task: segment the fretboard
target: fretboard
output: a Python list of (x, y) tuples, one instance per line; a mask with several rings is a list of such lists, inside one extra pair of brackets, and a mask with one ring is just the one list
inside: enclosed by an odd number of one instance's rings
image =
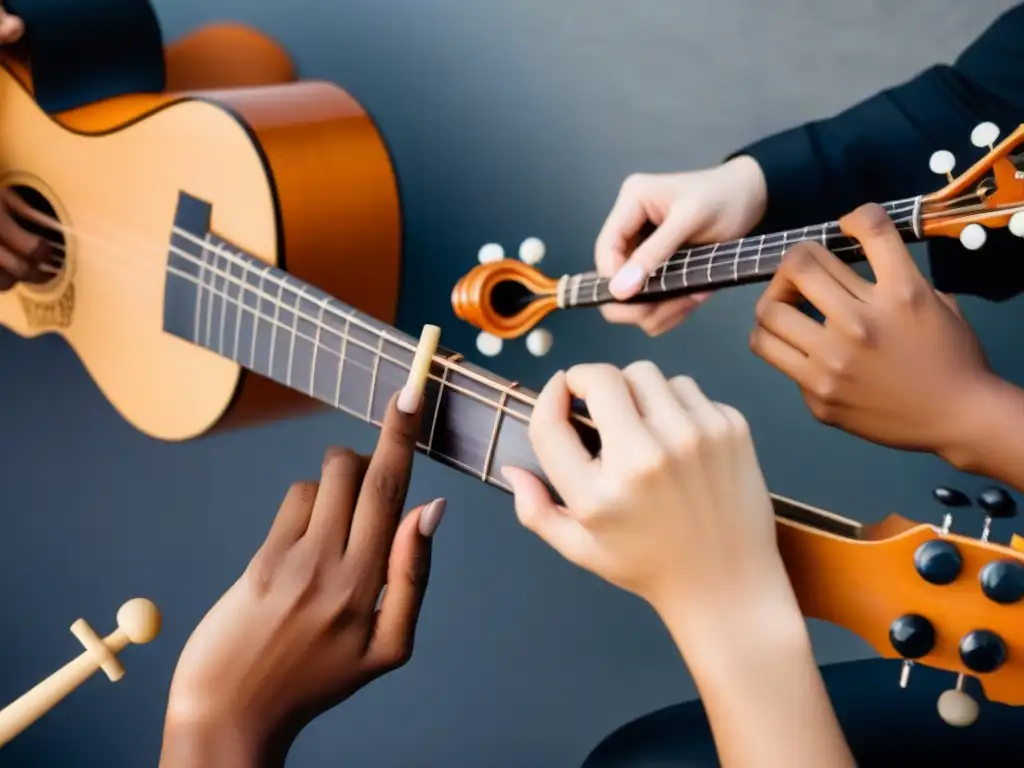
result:
[[(361, 312), (279, 269), (272, 267), (210, 232), (210, 205), (184, 194), (180, 197), (168, 255), (163, 330), (362, 420), (380, 427), (388, 403), (406, 382), (418, 340)], [(506, 491), (510, 490), (498, 471), (505, 465), (521, 466), (546, 480), (529, 440), (528, 427), (537, 394), (465, 361), (460, 354), (437, 350), (426, 386), (418, 450), (427, 456)], [(859, 525), (777, 497), (775, 510), (779, 515), (840, 535), (857, 537)], [(582, 408), (573, 422), (585, 445), (596, 455), (601, 441)]]
[[(843, 234), (837, 221), (807, 227), (684, 249), (676, 253), (647, 277), (639, 293), (628, 302), (635, 303), (660, 300), (672, 296), (767, 280), (777, 271), (786, 252), (799, 242), (813, 241), (821, 244), (848, 263), (864, 260), (863, 253), (859, 243)], [(563, 308), (595, 306), (616, 301), (608, 289), (609, 280), (593, 272), (562, 276), (558, 286), (558, 307)], [(917, 219), (920, 197), (890, 202), (884, 206), (906, 242), (914, 242), (920, 239)]]

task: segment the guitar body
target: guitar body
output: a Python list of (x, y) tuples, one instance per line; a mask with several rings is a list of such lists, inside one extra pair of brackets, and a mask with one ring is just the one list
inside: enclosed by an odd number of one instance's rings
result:
[(25, 337), (57, 332), (73, 347), (101, 391), (127, 421), (144, 433), (163, 440), (191, 439), (214, 429), (289, 415), (313, 406), (315, 401), (241, 369), (238, 364), (162, 331), (165, 270), (178, 195), (183, 191), (212, 204), (212, 231), (273, 266), (280, 267), (388, 323), (396, 312), (401, 252), (399, 196), (388, 152), (371, 119), (351, 96), (332, 84), (312, 82), (189, 94), (151, 94), (116, 97), (50, 117), (36, 105), (23, 78), (5, 66), (0, 73), (0, 185), (30, 189), (43, 197), (60, 225), (66, 254), (61, 273), (41, 287), (20, 284), (0, 297), (0, 324)]

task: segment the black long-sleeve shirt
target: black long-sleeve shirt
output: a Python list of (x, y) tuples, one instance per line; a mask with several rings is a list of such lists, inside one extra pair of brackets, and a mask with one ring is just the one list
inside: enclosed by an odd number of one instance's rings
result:
[[(938, 149), (951, 150), (962, 172), (986, 153), (969, 142), (972, 129), (981, 122), (994, 122), (1001, 130), (1001, 139), (1024, 122), (1024, 7), (1023, 3), (1001, 15), (952, 65), (934, 65), (913, 79), (882, 92), (830, 118), (812, 122), (762, 139), (734, 154), (750, 154), (762, 168), (767, 181), (768, 205), (758, 231), (776, 231), (835, 219), (868, 201), (881, 203), (931, 192), (946, 182), (929, 169), (929, 156)], [(941, 238), (929, 243), (932, 278), (938, 290), (1003, 300), (1024, 292), (1024, 243), (1004, 229), (990, 232), (986, 243), (979, 251), (967, 251), (957, 240)]]

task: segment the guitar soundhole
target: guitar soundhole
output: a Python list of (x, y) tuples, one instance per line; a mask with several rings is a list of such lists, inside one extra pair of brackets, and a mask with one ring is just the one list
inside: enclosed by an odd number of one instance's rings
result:
[(42, 284), (50, 283), (59, 277), (65, 265), (65, 237), (58, 225), (59, 217), (56, 211), (44, 195), (32, 187), (14, 184), (9, 187), (26, 205), (53, 224), (49, 225), (12, 209), (9, 212), (21, 228), (42, 238), (49, 246), (49, 252), (40, 267), (43, 273)]
[(504, 280), (494, 285), (491, 294), (491, 305), (498, 314), (506, 318), (515, 316), (531, 303), (535, 298), (534, 294), (522, 284), (513, 280)]

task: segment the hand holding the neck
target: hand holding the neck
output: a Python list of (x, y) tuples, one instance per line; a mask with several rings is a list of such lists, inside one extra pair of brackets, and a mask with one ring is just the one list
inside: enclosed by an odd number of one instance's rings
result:
[[(660, 174), (635, 174), (626, 180), (595, 244), (595, 266), (599, 276), (612, 278), (608, 288), (619, 301), (635, 296), (647, 276), (683, 246), (724, 241), (745, 236), (764, 215), (767, 198), (766, 182), (759, 165), (751, 157), (741, 156), (715, 167), (691, 172)], [(712, 294), (704, 292), (648, 304), (606, 304), (599, 308), (608, 322), (637, 325), (651, 336), (661, 335), (679, 323)], [(642, 231), (651, 224), (656, 228), (649, 237), (639, 242)]]
[[(568, 560), (645, 599), (666, 619), (684, 612), (693, 627), (703, 621), (729, 620), (724, 605), (742, 611), (749, 601), (787, 593), (788, 583), (776, 544), (773, 509), (745, 419), (733, 408), (710, 401), (691, 378), (679, 376), (668, 381), (652, 362), (638, 362), (621, 371), (609, 365), (582, 365), (556, 375), (539, 395), (530, 427), (531, 441), (543, 470), (566, 505), (557, 505), (539, 478), (516, 467), (503, 470), (514, 491), (517, 513), (523, 525), (538, 534)], [(574, 395), (584, 400), (601, 438), (601, 456), (592, 459), (569, 421), (570, 400)]]
[[(411, 512), (400, 522), (420, 419), (399, 411), (394, 401), (389, 406), (376, 451), (368, 458), (343, 449), (328, 451), (319, 483), (298, 483), (290, 489), (267, 538), (243, 574), (208, 613), (189, 639), (173, 675), (160, 768), (267, 768), (282, 765), (292, 741), (307, 723), (378, 677), (403, 665), (411, 656), (415, 629), (429, 574), (430, 541), (444, 508), (442, 499)], [(387, 588), (379, 609), (375, 607), (385, 584)]]
[[(791, 249), (756, 307), (757, 323), (750, 339), (753, 351), (797, 383), (816, 419), (872, 441), (902, 449), (934, 452), (949, 458), (955, 455), (992, 375), (980, 345), (952, 300), (936, 292), (917, 268), (892, 221), (879, 205), (865, 205), (839, 221), (844, 233), (860, 242), (878, 282), (867, 282), (834, 255), (816, 243), (804, 242)], [(824, 325), (802, 313), (795, 305), (807, 300), (825, 316)]]

